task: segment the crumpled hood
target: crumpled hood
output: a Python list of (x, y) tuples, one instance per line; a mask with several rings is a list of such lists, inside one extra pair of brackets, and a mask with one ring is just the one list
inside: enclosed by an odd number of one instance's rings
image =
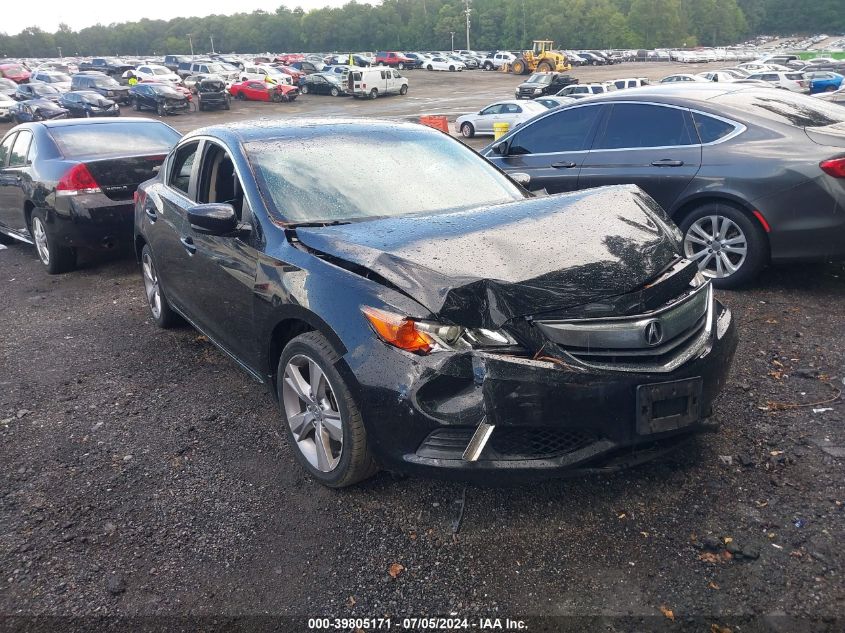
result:
[(462, 211), (372, 220), (337, 226), (296, 229), (299, 240), (310, 249), (370, 270), (405, 292), (443, 320), (470, 327), (498, 328), (512, 318), (575, 306), (635, 290), (667, 268), (680, 254), (679, 234), (660, 207), (637, 186), (625, 185), (544, 197)]

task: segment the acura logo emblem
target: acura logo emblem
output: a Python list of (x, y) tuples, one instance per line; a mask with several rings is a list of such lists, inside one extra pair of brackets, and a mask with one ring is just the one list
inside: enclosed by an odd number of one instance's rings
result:
[(646, 325), (644, 330), (645, 340), (649, 346), (656, 346), (662, 341), (663, 335), (662, 323), (658, 320), (653, 320)]

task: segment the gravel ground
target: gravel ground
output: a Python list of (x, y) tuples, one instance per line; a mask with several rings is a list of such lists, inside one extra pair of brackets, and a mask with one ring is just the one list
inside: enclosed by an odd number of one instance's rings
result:
[[(520, 487), (488, 488), (381, 474), (356, 488), (333, 492), (314, 483), (297, 465), (279, 426), (280, 418), (270, 397), (194, 329), (156, 330), (148, 315), (137, 265), (126, 252), (89, 258), (76, 273), (49, 277), (30, 246), (14, 245), (0, 251), (0, 464), (0, 630), (11, 616), (202, 616), (289, 615), (298, 618), (282, 630), (307, 631), (306, 617), (420, 616), (455, 613), (466, 617), (595, 616), (578, 630), (653, 630), (662, 624), (704, 631), (802, 630), (782, 617), (815, 618), (813, 630), (841, 631), (845, 600), (845, 510), (845, 408), (837, 397), (845, 374), (845, 265), (804, 265), (769, 270), (752, 289), (719, 293), (739, 321), (741, 342), (729, 384), (716, 406), (723, 428), (664, 460), (614, 476), (544, 482)], [(467, 500), (460, 533), (453, 534), (452, 523), (463, 493)], [(634, 618), (634, 628), (621, 628), (619, 616)], [(560, 619), (547, 630), (564, 630)]]

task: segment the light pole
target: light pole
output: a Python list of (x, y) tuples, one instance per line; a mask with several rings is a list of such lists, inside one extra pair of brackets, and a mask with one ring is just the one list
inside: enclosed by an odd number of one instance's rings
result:
[(192, 57), (194, 54), (194, 52), (192, 40), (192, 34), (188, 33), (189, 34), (186, 34), (189, 39), (190, 49)]
[(60, 60), (61, 59), (63, 59), (62, 51), (61, 47), (57, 47), (58, 52)]
[(211, 50), (212, 53), (216, 52), (215, 51), (214, 47), (213, 34), (210, 34)]
[(454, 39), (455, 33), (453, 30), (451, 33), (450, 31), (451, 39), (451, 50), (454, 51)]
[(470, 44), (470, 28), (471, 22), (470, 18), (471, 10), (470, 6), (471, 0), (465, 0), (465, 4), (466, 24), (466, 49), (471, 51)]

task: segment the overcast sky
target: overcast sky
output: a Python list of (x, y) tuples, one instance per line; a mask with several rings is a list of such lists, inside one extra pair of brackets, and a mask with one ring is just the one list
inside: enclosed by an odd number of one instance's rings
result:
[(5, 8), (0, 19), (0, 31), (10, 34), (15, 34), (30, 26), (36, 26), (48, 32), (54, 32), (63, 21), (75, 30), (99, 23), (104, 24), (136, 20), (146, 17), (153, 19), (168, 19), (176, 17), (201, 16), (216, 14), (229, 14), (237, 12), (249, 12), (260, 9), (270, 12), (283, 4), (292, 8), (299, 6), (306, 10), (328, 6), (341, 6), (349, 0), (292, 0), (288, 3), (281, 0), (243, 0), (237, 3), (230, 0), (146, 0), (139, 2), (124, 0), (40, 0), (32, 3), (4, 1)]

